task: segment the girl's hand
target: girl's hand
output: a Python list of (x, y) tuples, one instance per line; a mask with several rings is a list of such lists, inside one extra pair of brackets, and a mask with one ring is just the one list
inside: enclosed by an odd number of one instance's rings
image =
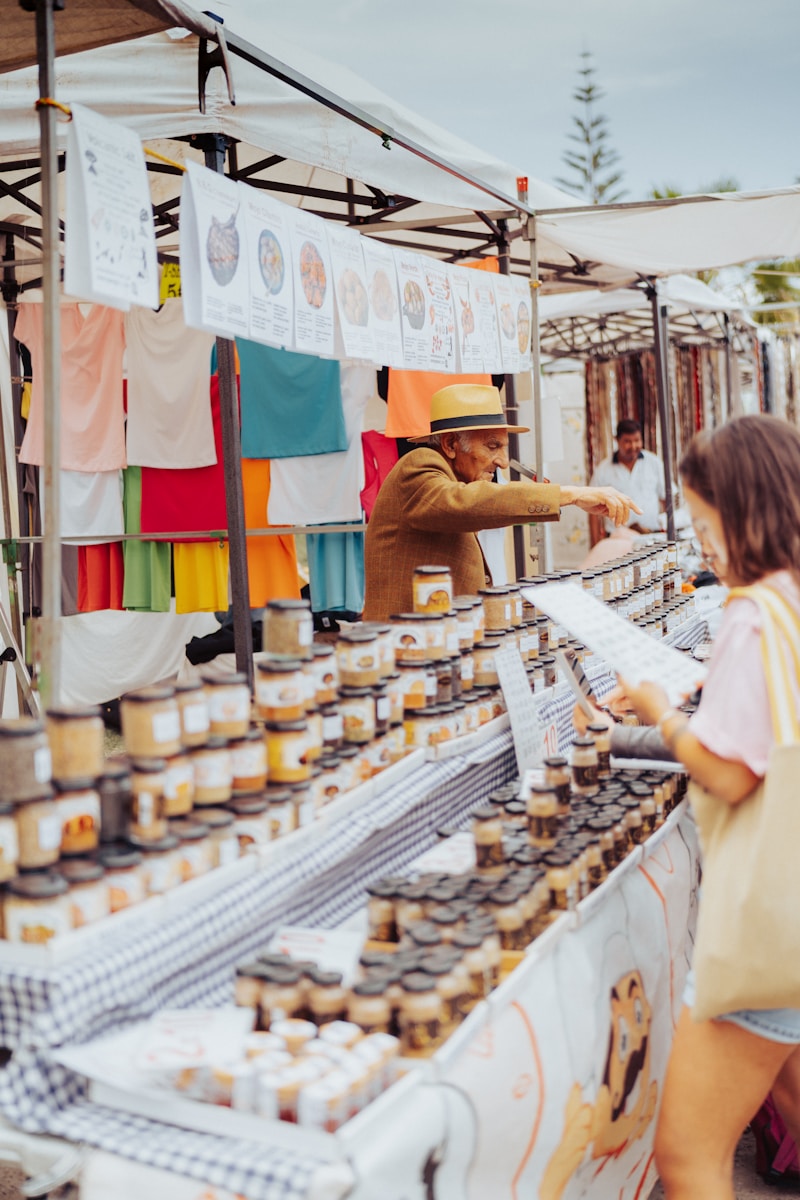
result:
[(589, 724), (602, 724), (609, 728), (613, 727), (615, 723), (613, 717), (607, 712), (598, 708), (593, 705), (594, 713), (592, 719), (588, 718), (580, 705), (576, 703), (573, 713), (573, 725), (577, 732), (582, 735), (586, 733)]
[(620, 684), (627, 696), (629, 703), (638, 716), (640, 723), (648, 725), (656, 725), (661, 716), (672, 707), (670, 703), (666, 692), (660, 685), (650, 682), (634, 684), (620, 679)]

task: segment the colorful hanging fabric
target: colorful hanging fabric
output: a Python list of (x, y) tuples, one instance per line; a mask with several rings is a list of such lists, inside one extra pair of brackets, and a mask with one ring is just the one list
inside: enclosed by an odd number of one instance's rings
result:
[(364, 534), (360, 531), (307, 535), (306, 541), (309, 573), (309, 583), (312, 612), (344, 612), (359, 613), (363, 610), (365, 573), (364, 568)]
[(78, 547), (78, 612), (97, 611), (111, 609), (120, 611), (123, 607), (123, 585), (124, 571), (122, 543), (113, 542), (93, 545), (82, 545)]
[[(262, 608), (269, 600), (279, 598), (300, 599), (295, 538), (289, 533), (246, 538), (250, 608)], [(269, 460), (243, 459), (241, 465), (246, 529), (267, 529), (267, 507), (270, 490), (270, 464)]]
[(398, 460), (397, 444), (395, 438), (389, 438), (377, 430), (364, 431), (361, 436), (364, 465), (365, 484), (360, 494), (361, 506), (368, 520), (371, 513), (381, 484)]
[(347, 450), (347, 440), (342, 406), (339, 363), (271, 347), (237, 338), (241, 378), (242, 456), (249, 458), (276, 459), (301, 455), (317, 455)]
[[(172, 546), (167, 542), (127, 540), (123, 543), (124, 576), (123, 597), (123, 607), (133, 610), (155, 612), (169, 611), (171, 594)], [(129, 466), (123, 474), (123, 503), (126, 534), (137, 534), (141, 532), (141, 467)]]
[(491, 376), (484, 374), (457, 375), (429, 372), (389, 369), (386, 432), (387, 437), (412, 437), (430, 432), (430, 401), (433, 394), (442, 388), (457, 383), (472, 383), (491, 385)]
[(174, 548), (175, 609), (177, 613), (204, 612), (225, 612), (229, 605), (228, 573), (229, 557), (228, 542), (209, 542), (175, 543)]

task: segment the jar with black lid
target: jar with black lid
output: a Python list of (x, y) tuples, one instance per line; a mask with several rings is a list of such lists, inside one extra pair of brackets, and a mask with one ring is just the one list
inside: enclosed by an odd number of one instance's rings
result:
[(100, 797), (94, 785), (94, 779), (76, 779), (72, 782), (62, 786), (56, 785), (55, 804), (61, 826), (61, 855), (81, 855), (96, 849), (99, 843), (100, 819)]
[(267, 802), (267, 816), (270, 834), (270, 840), (275, 840), (292, 832), (298, 828), (298, 814), (292, 793), (289, 787), (268, 787), (264, 794), (264, 798)]
[(375, 702), (375, 737), (381, 737), (387, 733), (389, 728), (391, 707), (388, 688), (386, 682), (382, 682), (372, 688), (372, 692)]
[(59, 873), (67, 882), (69, 886), (68, 898), (73, 928), (79, 928), (97, 921), (109, 915), (111, 911), (110, 890), (103, 865), (97, 860), (82, 858), (78, 858), (60, 862)]
[(214, 867), (211, 850), (208, 825), (199, 821), (179, 819), (169, 821), (169, 833), (179, 839), (179, 844), (175, 852), (179, 867), (181, 882), (186, 882), (202, 876)]
[(255, 698), (258, 715), (266, 721), (287, 721), (303, 719), (306, 707), (306, 682), (300, 659), (270, 658), (256, 662)]
[(147, 842), (131, 836), (131, 843), (143, 856), (142, 871), (147, 895), (162, 894), (181, 883), (179, 863), (174, 853), (179, 844), (178, 837), (168, 834), (157, 841)]
[(164, 759), (140, 759), (131, 764), (131, 794), (129, 826), (128, 830), (131, 835), (144, 841), (153, 842), (158, 841), (167, 834), (167, 820), (165, 794), (166, 774), (166, 763)]
[(530, 844), (539, 849), (548, 849), (554, 847), (558, 833), (558, 795), (553, 785), (546, 783), (531, 783), (526, 799), (527, 824)]
[(210, 717), (205, 689), (198, 680), (178, 682), (175, 686), (175, 696), (180, 716), (180, 734), (182, 743), (186, 748), (204, 744), (210, 732)]
[(475, 846), (476, 868), (479, 873), (485, 875), (500, 875), (504, 869), (504, 857), (502, 841), (502, 823), (500, 817), (500, 811), (497, 807), (485, 805), (472, 812), (472, 830)]
[(252, 726), (244, 736), (230, 741), (229, 746), (231, 757), (232, 779), (232, 793), (234, 797), (256, 794), (262, 792), (267, 783), (268, 770), (266, 745), (263, 730)]
[(48, 791), (51, 778), (51, 754), (48, 740), (42, 721), (32, 716), (0, 720), (0, 778), (4, 780), (3, 797), (14, 802), (38, 799)]
[(554, 755), (544, 758), (545, 782), (551, 785), (557, 794), (559, 813), (565, 814), (569, 811), (570, 805), (571, 779), (569, 765), (565, 756)]
[(13, 803), (0, 801), (0, 883), (6, 882), (17, 874), (17, 866), (19, 858), (19, 845)]
[(339, 750), (343, 741), (343, 721), (338, 702), (332, 702), (320, 706), (320, 712), (322, 720), (323, 750)]
[(3, 928), (5, 940), (16, 943), (45, 944), (72, 928), (71, 912), (68, 900), (68, 885), (65, 879), (55, 872), (33, 872), (10, 880), (6, 885), (3, 906)]
[(587, 725), (587, 732), (594, 740), (598, 763), (598, 779), (604, 779), (609, 778), (611, 774), (610, 760), (611, 752), (611, 732), (609, 727), (601, 722), (592, 722)]
[(572, 742), (572, 788), (575, 793), (582, 796), (588, 796), (596, 794), (598, 790), (598, 757), (594, 739), (591, 735), (577, 736)]
[(306, 660), (312, 658), (313, 632), (313, 619), (309, 602), (302, 599), (281, 598), (269, 600), (265, 608), (262, 632), (262, 649), (273, 656)]
[(344, 741), (353, 744), (365, 744), (373, 739), (376, 729), (375, 698), (371, 687), (359, 687), (341, 686), (340, 691), (340, 699), (339, 704), (343, 719)]
[(379, 647), (377, 634), (369, 629), (356, 627), (340, 631), (336, 645), (336, 655), (341, 687), (358, 687), (371, 686), (377, 683), (381, 676)]
[(46, 725), (51, 754), (53, 778), (60, 783), (66, 784), (85, 779), (94, 779), (102, 773), (104, 761), (104, 727), (98, 705), (78, 708), (49, 708), (46, 713)]
[(114, 844), (101, 847), (97, 858), (105, 870), (109, 890), (110, 912), (120, 911), (146, 899), (146, 889), (142, 868), (143, 858), (140, 852), (134, 848), (123, 844)]
[(204, 674), (202, 677), (208, 703), (211, 736), (229, 739), (244, 736), (250, 724), (251, 701), (250, 690), (247, 677), (242, 671), (220, 675)]
[(122, 733), (127, 753), (133, 758), (165, 758), (178, 753), (181, 747), (181, 729), (180, 714), (173, 686), (155, 685), (136, 690), (123, 695), (120, 702), (120, 713)]
[(441, 1042), (442, 1002), (434, 980), (431, 976), (421, 971), (416, 971), (402, 976), (400, 982), (403, 994), (399, 1015), (400, 1034), (402, 1053), (408, 1057), (424, 1057), (432, 1053)]

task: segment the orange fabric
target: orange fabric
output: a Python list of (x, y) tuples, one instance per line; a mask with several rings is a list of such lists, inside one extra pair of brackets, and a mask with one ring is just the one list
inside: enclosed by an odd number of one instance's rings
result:
[(85, 612), (111, 609), (122, 610), (124, 570), (121, 541), (78, 546), (78, 612)]
[[(269, 535), (246, 538), (250, 606), (254, 608), (263, 607), (268, 600), (280, 598), (300, 598), (295, 540), (293, 535)], [(243, 458), (241, 464), (245, 520), (246, 529), (261, 529), (269, 527), (266, 516), (270, 485), (270, 460)]]
[(441, 388), (458, 383), (470, 383), (491, 385), (491, 376), (486, 374), (474, 374), (458, 375), (430, 372), (398, 370), (391, 368), (389, 372), (387, 407), (387, 420), (385, 433), (387, 437), (414, 437), (430, 432), (430, 400), (432, 395)]
[(495, 257), (489, 258), (468, 261), (460, 261), (458, 265), (467, 267), (472, 269), (481, 270), (491, 273), (499, 273), (499, 259)]

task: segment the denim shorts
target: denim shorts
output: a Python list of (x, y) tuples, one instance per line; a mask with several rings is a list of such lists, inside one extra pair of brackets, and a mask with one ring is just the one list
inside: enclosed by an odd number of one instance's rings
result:
[[(784, 1008), (783, 1009), (741, 1010), (722, 1015), (716, 1019), (730, 1022), (751, 1033), (770, 1041), (788, 1045), (800, 1045), (800, 1009)], [(683, 996), (683, 1003), (691, 1008), (694, 1004), (695, 998), (694, 972), (690, 970), (687, 976)]]

